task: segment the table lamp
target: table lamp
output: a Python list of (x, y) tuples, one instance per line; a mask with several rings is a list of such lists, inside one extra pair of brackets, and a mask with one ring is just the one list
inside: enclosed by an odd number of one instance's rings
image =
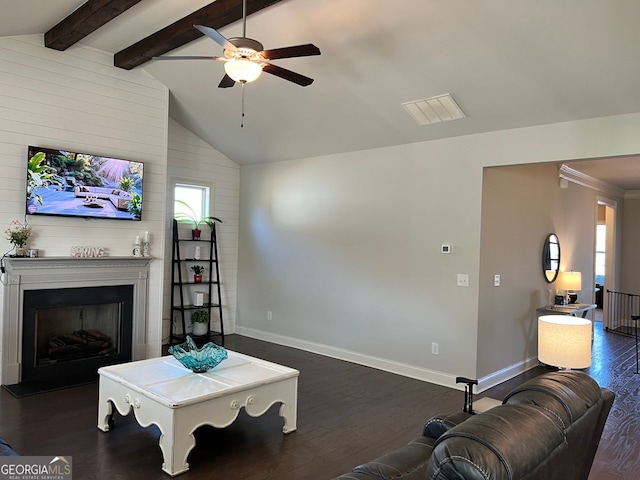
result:
[(575, 304), (577, 301), (577, 292), (581, 290), (581, 272), (569, 271), (571, 272), (563, 272), (561, 276), (560, 284), (563, 289), (567, 290), (568, 300), (568, 304)]
[(566, 369), (582, 369), (591, 366), (591, 352), (592, 324), (590, 320), (568, 315), (546, 315), (538, 317), (538, 358), (541, 363)]

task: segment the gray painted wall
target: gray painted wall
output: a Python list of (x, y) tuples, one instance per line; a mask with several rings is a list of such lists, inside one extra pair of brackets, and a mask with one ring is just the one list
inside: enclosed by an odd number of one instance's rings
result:
[[(520, 322), (505, 322), (500, 341), (478, 336), (481, 304), (484, 316), (489, 309), (480, 301), (481, 235), (482, 171), (487, 166), (527, 164), (639, 153), (640, 140), (634, 132), (640, 125), (640, 115), (635, 114), (475, 135), (387, 148), (241, 168), (241, 191), (238, 326), (241, 333), (353, 360), (451, 386), (456, 375), (476, 376), (499, 372), (504, 378), (518, 373), (528, 365), (516, 362), (532, 354), (530, 333), (523, 334), (524, 311), (519, 314)], [(536, 265), (541, 246), (539, 232), (556, 226), (572, 269), (588, 269), (581, 259), (585, 251), (592, 251), (593, 237), (570, 240), (561, 228), (582, 230), (584, 221), (567, 213), (537, 230), (531, 241)], [(532, 306), (532, 287), (516, 288), (512, 300), (516, 305)], [(456, 274), (470, 274), (470, 288), (456, 287)], [(581, 199), (561, 199), (572, 212), (581, 205)], [(512, 341), (521, 353), (500, 355)], [(452, 244), (452, 255), (440, 254), (442, 243)], [(431, 355), (431, 342), (438, 342), (440, 355)], [(591, 208), (592, 224), (595, 220), (595, 204)], [(273, 311), (273, 320), (267, 320), (267, 311)]]

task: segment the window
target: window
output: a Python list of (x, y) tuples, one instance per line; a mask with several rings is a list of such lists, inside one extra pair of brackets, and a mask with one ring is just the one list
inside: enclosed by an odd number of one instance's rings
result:
[[(180, 200), (188, 204), (195, 213), (196, 219), (201, 219), (209, 216), (209, 205), (210, 191), (209, 187), (180, 183), (176, 183), (174, 189), (174, 200)], [(174, 215), (180, 213), (186, 214), (192, 217), (192, 214), (184, 204), (174, 201)]]

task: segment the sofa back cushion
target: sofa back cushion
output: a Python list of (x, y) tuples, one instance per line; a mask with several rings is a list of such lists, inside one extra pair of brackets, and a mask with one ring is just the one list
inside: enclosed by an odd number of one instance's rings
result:
[(427, 479), (432, 480), (454, 479), (477, 480), (512, 480), (524, 478), (555, 478), (553, 472), (559, 458), (567, 449), (563, 427), (557, 418), (542, 408), (531, 405), (503, 405), (471, 418), (441, 435), (434, 445), (433, 453), (427, 467)]
[(528, 404), (540, 406), (560, 419), (565, 426), (565, 433), (570, 450), (564, 461), (558, 467), (557, 472), (566, 478), (587, 480), (609, 412), (613, 403), (614, 395), (611, 391), (601, 387), (586, 373), (578, 371), (560, 371), (547, 373), (526, 382), (509, 393), (504, 400), (504, 404)]
[(566, 428), (585, 414), (587, 410), (599, 401), (602, 395), (599, 385), (586, 373), (578, 371), (561, 371), (547, 373), (527, 381), (510, 392), (505, 398), (503, 404), (528, 404), (537, 405), (548, 410), (561, 419)]

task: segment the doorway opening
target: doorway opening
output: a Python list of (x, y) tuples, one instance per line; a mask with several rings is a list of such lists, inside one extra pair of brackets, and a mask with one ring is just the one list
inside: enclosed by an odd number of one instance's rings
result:
[(615, 290), (615, 224), (617, 201), (601, 197), (597, 197), (597, 216), (595, 238), (594, 266), (595, 292), (595, 301), (597, 308), (594, 320), (603, 320), (605, 329), (610, 325), (607, 316), (607, 290)]

